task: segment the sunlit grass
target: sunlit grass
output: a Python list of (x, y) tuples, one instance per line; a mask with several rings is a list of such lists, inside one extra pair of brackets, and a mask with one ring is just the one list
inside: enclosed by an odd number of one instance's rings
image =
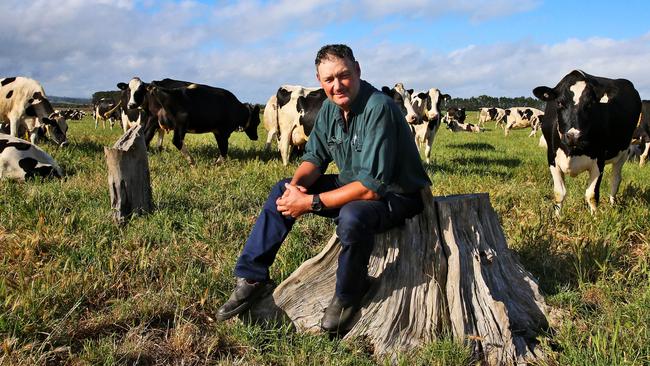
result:
[[(3, 202), (0, 206), (0, 335), (2, 364), (204, 364), (358, 365), (391, 363), (389, 359), (375, 359), (362, 339), (348, 342), (330, 341), (326, 336), (293, 334), (286, 329), (264, 329), (235, 322), (213, 323), (213, 315), (232, 289), (232, 267), (272, 184), (291, 175), (299, 160), (284, 168), (276, 151), (263, 151), (265, 132), (260, 125), (260, 140), (252, 142), (242, 133), (234, 133), (230, 140), (229, 160), (218, 166), (213, 165), (219, 151), (212, 135), (187, 135), (186, 141), (197, 165), (191, 169), (166, 137), (163, 151), (149, 154), (155, 212), (120, 227), (111, 222), (106, 166), (103, 150), (121, 135), (119, 130), (96, 129), (89, 119), (70, 123), (70, 145), (66, 150), (43, 144), (44, 149), (56, 158), (67, 174), (63, 180), (0, 183)], [(426, 166), (435, 196), (488, 191), (511, 247), (537, 279), (550, 304), (561, 310), (549, 346), (551, 364), (641, 365), (650, 363), (650, 275), (650, 169), (629, 163), (625, 165), (618, 206), (608, 205), (609, 166), (602, 185), (599, 213), (591, 217), (584, 201), (586, 175), (568, 179), (564, 215), (558, 219), (551, 214), (552, 183), (543, 148), (537, 147), (538, 137), (527, 138), (528, 130), (514, 131), (507, 137), (490, 123), (482, 134), (452, 133), (442, 127), (434, 143), (432, 163)], [(278, 283), (309, 257), (319, 252), (335, 226), (325, 218), (305, 217), (296, 224), (271, 271)], [(415, 351), (396, 356), (395, 361), (405, 365), (454, 365), (475, 363), (468, 349), (446, 338)]]

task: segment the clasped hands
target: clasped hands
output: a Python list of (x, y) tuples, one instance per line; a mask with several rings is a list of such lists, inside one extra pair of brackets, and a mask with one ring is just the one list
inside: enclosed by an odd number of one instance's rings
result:
[(311, 211), (311, 195), (308, 195), (305, 187), (297, 185), (296, 186), (285, 183), (285, 190), (282, 196), (276, 200), (277, 210), (285, 216), (290, 216), (294, 218), (297, 218), (303, 214)]

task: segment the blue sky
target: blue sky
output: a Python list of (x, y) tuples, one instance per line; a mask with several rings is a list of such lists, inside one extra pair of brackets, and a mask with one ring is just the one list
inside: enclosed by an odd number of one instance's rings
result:
[(49, 95), (88, 97), (95, 91), (115, 89), (116, 83), (138, 76), (147, 81), (169, 77), (222, 87), (233, 91), (241, 100), (263, 103), (282, 84), (316, 85), (313, 58), (319, 47), (328, 43), (346, 43), (353, 48), (362, 68), (362, 77), (377, 87), (403, 82), (408, 88), (420, 90), (436, 87), (453, 96), (466, 97), (484, 94), (496, 96), (532, 96), (531, 90), (538, 85), (555, 85), (563, 75), (576, 68), (598, 76), (630, 79), (644, 99), (650, 99), (650, 38), (650, 1), (624, 1), (460, 0), (374, 0), (342, 1), (336, 0), (218, 1), (88, 0), (29, 1), (3, 0), (0, 6), (0, 76), (30, 76), (40, 81)]

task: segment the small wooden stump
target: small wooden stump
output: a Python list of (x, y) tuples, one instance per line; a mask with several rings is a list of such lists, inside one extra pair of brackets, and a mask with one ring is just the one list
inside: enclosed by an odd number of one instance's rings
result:
[(104, 148), (108, 170), (108, 182), (114, 221), (121, 224), (125, 222), (134, 214), (145, 214), (153, 211), (152, 195), (146, 145), (141, 132), (142, 125), (137, 125), (128, 130), (125, 134), (121, 136), (112, 148)]
[[(403, 226), (376, 236), (374, 249), (369, 265), (369, 274), (375, 280), (364, 299), (360, 319), (344, 338), (363, 337), (372, 344), (376, 355), (396, 355), (450, 334), (457, 341), (471, 345), (476, 354), (491, 365), (516, 364), (543, 359), (536, 340), (549, 327), (546, 318), (547, 307), (534, 280), (508, 248), (496, 214), (490, 204), (488, 194), (473, 194), (433, 198), (428, 188), (422, 192), (425, 205), (424, 212), (410, 220)], [(321, 253), (305, 262), (275, 289), (274, 293), (258, 303), (243, 317), (257, 321), (289, 321), (300, 332), (320, 332), (320, 320), (334, 293), (339, 246), (337, 236), (333, 235)]]

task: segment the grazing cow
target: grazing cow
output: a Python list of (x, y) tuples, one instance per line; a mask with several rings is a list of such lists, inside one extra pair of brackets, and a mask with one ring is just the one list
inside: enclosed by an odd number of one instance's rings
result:
[(300, 148), (304, 147), (313, 128), (316, 117), (323, 103), (327, 97), (322, 88), (311, 88), (293, 85), (283, 85), (277, 91), (275, 96), (277, 105), (277, 125), (279, 136), (278, 143), (283, 165), (287, 166), (293, 147)]
[(439, 89), (435, 88), (431, 88), (428, 92), (421, 92), (411, 96), (411, 103), (417, 117), (417, 123), (412, 125), (414, 132), (416, 145), (421, 152), (423, 145), (425, 150), (424, 154), (427, 164), (430, 163), (430, 156), (432, 144), (441, 123), (441, 119), (440, 106), (442, 102), (451, 99), (450, 95), (441, 93)]
[(448, 109), (444, 120), (448, 128), (453, 132), (465, 131), (466, 132), (481, 132), (482, 130), (479, 126), (469, 123), (465, 123), (466, 115), (465, 108), (452, 108), (454, 107)]
[(243, 130), (251, 140), (257, 140), (257, 127), (260, 123), (259, 112), (259, 107), (242, 103), (229, 90), (193, 83), (186, 87), (174, 88), (165, 88), (153, 83), (148, 86), (149, 98), (154, 98), (162, 107), (158, 113), (158, 122), (163, 128), (174, 131), (172, 142), (188, 161), (190, 165), (194, 165), (194, 161), (187, 150), (184, 139), (186, 133), (205, 133), (212, 132), (215, 137), (220, 153), (217, 163), (223, 162), (227, 156), (228, 148), (228, 139), (233, 131)]
[(399, 107), (405, 117), (407, 123), (412, 124), (417, 123), (418, 117), (412, 105), (411, 98), (411, 94), (413, 93), (413, 89), (406, 90), (402, 83), (397, 83), (393, 89), (389, 88), (386, 86), (382, 86), (382, 91), (394, 100)]
[(639, 116), (639, 120), (636, 128), (633, 134), (633, 138), (632, 142), (636, 145), (641, 145), (641, 152), (639, 158), (639, 162), (640, 166), (644, 166), (649, 156), (650, 150), (650, 101), (646, 100), (643, 100), (642, 103), (641, 115)]
[(575, 176), (585, 171), (590, 172), (589, 183), (585, 194), (586, 200), (592, 213), (596, 211), (599, 198), (599, 191), (605, 164), (613, 164), (610, 188), (610, 201), (613, 205), (621, 180), (621, 169), (627, 158), (627, 152), (641, 109), (641, 100), (637, 91), (629, 80), (621, 79), (611, 79), (589, 75), (576, 69), (568, 74), (553, 88), (541, 86), (534, 89), (533, 94), (539, 99), (547, 102), (544, 116), (542, 120), (542, 131), (547, 143), (547, 158), (554, 185), (554, 193), (555, 211), (559, 216), (566, 193), (564, 178), (565, 174)]
[(0, 134), (0, 179), (14, 179), (23, 181), (30, 178), (39, 177), (55, 177), (60, 178), (63, 174), (61, 169), (53, 158), (48, 154), (37, 146), (26, 141), (6, 134)]
[(102, 98), (93, 106), (95, 118), (95, 128), (98, 128), (98, 123), (101, 118), (103, 128), (106, 129), (106, 120), (110, 121), (109, 122), (110, 129), (113, 129), (116, 120), (121, 118), (119, 110), (120, 104), (116, 104), (112, 99), (108, 98)]
[(504, 130), (505, 136), (508, 136), (510, 130), (523, 128), (532, 127), (532, 130), (530, 136), (534, 135), (541, 124), (539, 118), (544, 112), (538, 109), (530, 107), (514, 107), (505, 110), (506, 116), (506, 124)]
[(23, 77), (0, 78), (0, 122), (5, 121), (9, 123), (9, 134), (15, 137), (28, 135), (32, 143), (38, 143), (39, 137), (48, 136), (53, 142), (62, 147), (68, 144), (66, 135), (67, 129), (67, 123), (64, 117), (55, 112), (46, 96), (42, 86), (35, 80)]
[(479, 109), (479, 118), (477, 123), (480, 127), (484, 127), (485, 123), (489, 121), (495, 121), (495, 126), (500, 126), (503, 128), (504, 121), (506, 116), (506, 112), (504, 109), (495, 107), (489, 108), (484, 107)]

